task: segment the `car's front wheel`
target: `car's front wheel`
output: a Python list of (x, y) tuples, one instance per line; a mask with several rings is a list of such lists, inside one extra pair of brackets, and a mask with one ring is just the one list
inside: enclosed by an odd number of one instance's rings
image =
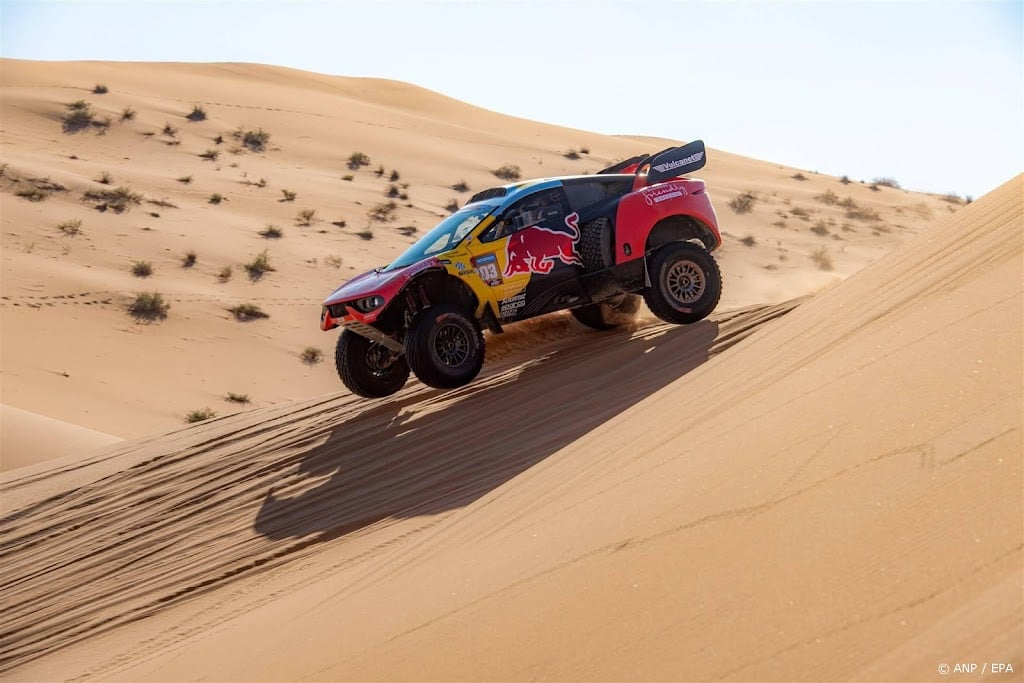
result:
[(340, 378), (347, 388), (357, 395), (369, 398), (381, 398), (395, 393), (403, 387), (408, 378), (410, 370), (404, 358), (376, 342), (370, 340), (346, 328), (339, 336), (336, 348), (336, 367)]
[(648, 272), (651, 284), (644, 292), (644, 299), (651, 312), (664, 321), (677, 324), (687, 324), (696, 322), (704, 318), (714, 310), (720, 298), (722, 285), (720, 271), (714, 257), (701, 247), (689, 242), (673, 242), (663, 246), (648, 257)]
[(461, 307), (449, 304), (442, 304), (425, 309), (418, 314), (410, 326), (405, 339), (406, 358), (411, 369), (424, 384), (436, 388), (449, 389), (466, 385), (476, 377), (483, 364), (485, 348), (482, 332), (476, 320), (465, 312)]

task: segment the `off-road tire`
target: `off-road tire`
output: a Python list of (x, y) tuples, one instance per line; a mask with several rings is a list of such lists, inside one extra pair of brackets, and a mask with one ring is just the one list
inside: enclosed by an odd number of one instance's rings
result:
[(571, 309), (572, 314), (576, 320), (588, 327), (598, 330), (608, 330), (634, 321), (640, 305), (641, 297), (635, 294), (624, 294), (608, 300)]
[(485, 347), (481, 329), (477, 321), (461, 307), (453, 304), (441, 304), (422, 310), (413, 320), (406, 335), (405, 346), (407, 363), (414, 373), (424, 384), (435, 388), (448, 389), (466, 385), (478, 375), (484, 361)]
[(651, 284), (643, 293), (644, 299), (651, 312), (664, 321), (676, 324), (690, 324), (703, 319), (715, 309), (721, 296), (721, 275), (717, 263), (711, 254), (698, 245), (688, 242), (672, 242), (661, 247), (647, 257), (648, 272)]
[(589, 272), (595, 272), (607, 269), (614, 265), (614, 258), (611, 221), (606, 217), (599, 217), (581, 226), (578, 244), (578, 251), (585, 268)]
[[(393, 358), (393, 354), (381, 345), (346, 328), (340, 334), (336, 345), (335, 362), (338, 374), (345, 386), (355, 394), (368, 398), (380, 398), (394, 394), (404, 386), (409, 377), (410, 369), (404, 357)], [(388, 365), (383, 364), (390, 361)]]

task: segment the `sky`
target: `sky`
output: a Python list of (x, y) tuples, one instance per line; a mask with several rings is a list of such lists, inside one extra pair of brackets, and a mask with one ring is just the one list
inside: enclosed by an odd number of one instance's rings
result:
[(338, 75), (379, 77), (406, 81), (501, 113), (603, 133), (649, 135), (681, 140), (702, 139), (711, 147), (809, 170), (863, 180), (894, 177), (904, 188), (979, 197), (1024, 169), (1024, 0), (969, 2), (765, 2), (533, 1), (504, 2), (292, 1), (89, 1), (73, 2), (0, 0), (0, 56), (21, 59), (220, 62), (257, 62)]

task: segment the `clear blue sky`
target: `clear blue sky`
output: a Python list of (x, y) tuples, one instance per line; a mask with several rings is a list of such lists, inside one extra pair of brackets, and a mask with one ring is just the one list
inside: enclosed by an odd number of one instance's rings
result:
[(527, 118), (606, 133), (636, 133), (680, 139), (702, 138), (715, 148), (860, 180), (889, 175), (911, 189), (981, 195), (1024, 169), (1024, 2), (596, 2), (331, 2), (153, 1), (61, 2), (0, 0), (0, 54), (6, 57), (49, 60), (232, 61), (268, 63), (332, 74), (391, 78), (411, 82), (487, 108)]

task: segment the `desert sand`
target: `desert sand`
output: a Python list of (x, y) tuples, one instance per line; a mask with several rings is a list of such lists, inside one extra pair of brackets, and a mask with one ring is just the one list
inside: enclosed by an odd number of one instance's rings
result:
[[(657, 141), (598, 135), (504, 117), (402, 83), (330, 77), (252, 65), (44, 64), (6, 60), (3, 68), (3, 404), (121, 441), (96, 450), (25, 450), (0, 477), (1, 670), (10, 680), (455, 680), (936, 680), (939, 663), (1001, 662), (1023, 672), (1022, 523), (1023, 175), (971, 204), (782, 167), (711, 149), (706, 173), (727, 241), (719, 256), (727, 287), (721, 308), (707, 321), (680, 329), (643, 317), (629, 329), (590, 334), (563, 315), (530, 322), (489, 339), (489, 358), (477, 383), (445, 393), (412, 383), (390, 400), (368, 402), (342, 391), (329, 361), (303, 365), (299, 352), (314, 345), (330, 356), (333, 337), (316, 329), (319, 302), (339, 281), (394, 254), (443, 213), (460, 179), (476, 190), (498, 183), (488, 172), (505, 162), (519, 164), (525, 177), (589, 171), (657, 145)], [(98, 212), (80, 199), (104, 171), (165, 207), (143, 202), (126, 213)], [(64, 104), (81, 98), (111, 117), (131, 105), (135, 118), (71, 136), (60, 131)], [(271, 132), (268, 150), (198, 158), (239, 126)], [(139, 325), (123, 311), (133, 292), (159, 290), (172, 302), (166, 321)], [(367, 226), (366, 209), (382, 200), (394, 168), (410, 197), (393, 222)], [(271, 318), (241, 324), (224, 309), (243, 300), (261, 304)], [(251, 283), (241, 266), (265, 248), (276, 270)], [(16, 193), (45, 179), (65, 187), (34, 203)], [(184, 427), (183, 414), (205, 405), (221, 416)], [(151, 261), (155, 273), (141, 282), (128, 271), (139, 258)], [(369, 154), (371, 166), (349, 171), (344, 162), (353, 150)], [(320, 221), (300, 228), (293, 218), (300, 209), (315, 208)], [(742, 192), (756, 196), (748, 214), (728, 207)], [(83, 221), (74, 238), (54, 227), (70, 218)], [(276, 241), (256, 234), (270, 222), (285, 231)], [(227, 391), (249, 394), (248, 406), (224, 402)], [(206, 121), (184, 120), (195, 103), (206, 109)], [(195, 266), (181, 266), (188, 249), (198, 252)]]

